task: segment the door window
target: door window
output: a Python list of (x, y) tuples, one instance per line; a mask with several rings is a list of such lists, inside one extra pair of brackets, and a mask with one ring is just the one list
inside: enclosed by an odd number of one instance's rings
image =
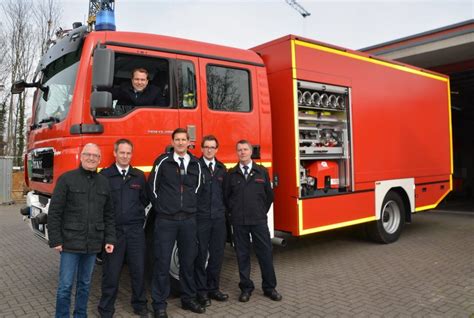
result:
[(212, 65), (208, 65), (206, 72), (207, 86), (208, 104), (209, 108), (213, 110), (235, 112), (251, 112), (250, 83), (249, 72), (246, 70), (220, 66)]

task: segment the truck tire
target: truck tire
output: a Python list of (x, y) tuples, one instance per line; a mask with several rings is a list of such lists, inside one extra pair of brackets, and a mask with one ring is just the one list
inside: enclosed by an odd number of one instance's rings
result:
[(396, 191), (389, 191), (383, 201), (380, 213), (380, 219), (368, 224), (367, 227), (369, 237), (376, 242), (386, 244), (397, 241), (403, 229), (405, 222), (405, 206), (401, 197)]
[(179, 296), (181, 292), (181, 289), (179, 279), (179, 260), (177, 243), (175, 242), (172, 253), (170, 264), (170, 268), (169, 272), (170, 278), (170, 291), (171, 295), (175, 296)]
[[(154, 237), (153, 232), (154, 222), (150, 222), (145, 228), (146, 242), (147, 248), (145, 268), (145, 276), (146, 284), (151, 293), (152, 287), (152, 283), (154, 267), (154, 250), (153, 246), (154, 242)], [(170, 266), (170, 293), (174, 296), (180, 296), (179, 271), (179, 266), (178, 251), (176, 243), (174, 244)]]

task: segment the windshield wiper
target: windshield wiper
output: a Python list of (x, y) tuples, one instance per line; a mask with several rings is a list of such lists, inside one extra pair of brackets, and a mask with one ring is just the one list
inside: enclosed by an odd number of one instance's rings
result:
[(57, 117), (51, 116), (46, 118), (45, 118), (41, 120), (38, 124), (49, 123), (56, 123), (60, 122), (60, 119)]

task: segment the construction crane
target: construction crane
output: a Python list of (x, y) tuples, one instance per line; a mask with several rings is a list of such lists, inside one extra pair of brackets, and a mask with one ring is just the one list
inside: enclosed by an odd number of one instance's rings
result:
[(114, 11), (114, 4), (115, 0), (89, 0), (89, 5), (88, 20), (87, 22), (90, 30), (94, 29), (95, 24), (96, 22), (96, 18), (99, 11)]
[(296, 0), (285, 0), (287, 4), (288, 4), (301, 14), (304, 19), (312, 14), (305, 9), (298, 3), (297, 4)]

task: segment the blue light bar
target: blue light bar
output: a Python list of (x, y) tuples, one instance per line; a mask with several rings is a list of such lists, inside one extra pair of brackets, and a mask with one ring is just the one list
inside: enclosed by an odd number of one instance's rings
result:
[(114, 12), (113, 10), (102, 10), (97, 13), (96, 20), (95, 30), (98, 31), (115, 31), (116, 29), (115, 21)]

